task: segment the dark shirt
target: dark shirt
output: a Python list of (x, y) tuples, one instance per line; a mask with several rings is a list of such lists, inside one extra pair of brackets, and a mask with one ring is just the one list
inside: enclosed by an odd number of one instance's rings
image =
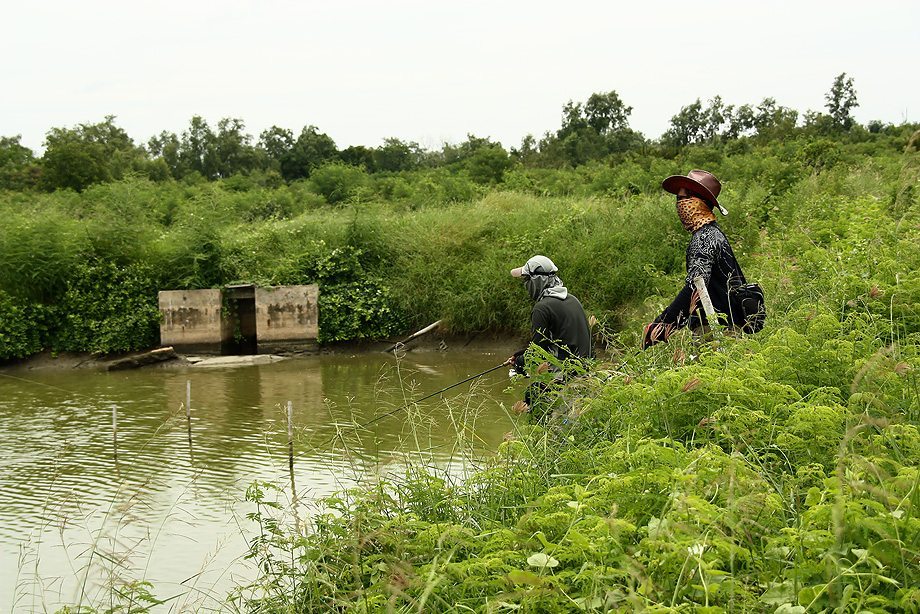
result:
[[(560, 360), (575, 358), (590, 358), (592, 354), (592, 339), (585, 312), (579, 300), (571, 294), (564, 299), (545, 297), (535, 303), (532, 312), (532, 342)], [(515, 367), (518, 371), (523, 372), (525, 349), (515, 353)]]
[[(715, 222), (711, 222), (694, 232), (688, 245), (686, 255), (687, 274), (684, 286), (673, 301), (654, 321), (675, 327), (690, 326), (694, 328), (707, 323), (701, 302), (697, 300), (691, 305), (694, 292), (693, 279), (699, 275), (703, 278), (715, 310), (719, 314), (722, 325), (734, 323), (728, 290), (746, 283), (743, 273), (724, 234)], [(736, 320), (743, 323), (743, 316), (739, 315)]]

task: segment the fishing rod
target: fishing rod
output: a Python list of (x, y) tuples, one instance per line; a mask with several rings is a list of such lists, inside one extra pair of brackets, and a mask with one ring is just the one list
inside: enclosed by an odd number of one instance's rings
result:
[[(406, 409), (412, 405), (417, 404), (428, 399), (441, 394), (451, 389), (478, 378), (497, 370), (508, 366), (508, 361), (471, 376), (423, 397), (407, 403), (358, 426), (355, 428), (362, 430), (386, 418)], [(327, 445), (342, 435), (337, 431), (336, 435), (331, 438)]]

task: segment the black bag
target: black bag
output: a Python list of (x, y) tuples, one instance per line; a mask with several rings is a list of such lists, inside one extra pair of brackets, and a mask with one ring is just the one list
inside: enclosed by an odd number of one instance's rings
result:
[(733, 319), (736, 325), (739, 325), (744, 333), (756, 333), (762, 329), (766, 318), (766, 314), (763, 290), (757, 283), (747, 283), (731, 289), (730, 296)]

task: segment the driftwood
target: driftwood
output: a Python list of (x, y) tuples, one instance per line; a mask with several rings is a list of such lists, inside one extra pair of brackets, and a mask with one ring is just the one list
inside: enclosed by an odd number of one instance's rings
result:
[(106, 370), (113, 371), (131, 369), (170, 360), (177, 359), (178, 356), (173, 347), (166, 347), (122, 358), (111, 362), (106, 365)]
[(439, 320), (414, 333), (402, 341), (396, 343), (388, 347), (384, 352), (390, 352), (406, 344), (412, 340), (431, 331), (436, 329), (443, 321)]

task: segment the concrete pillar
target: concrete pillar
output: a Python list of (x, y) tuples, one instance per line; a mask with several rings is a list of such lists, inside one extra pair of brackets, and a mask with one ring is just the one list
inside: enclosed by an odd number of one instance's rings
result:
[(221, 343), (225, 334), (221, 321), (221, 291), (217, 289), (206, 289), (202, 290), (159, 291), (159, 307), (162, 317), (160, 328), (161, 345), (175, 347), (178, 351), (193, 352), (220, 353)]
[(259, 353), (269, 353), (279, 351), (287, 351), (310, 350), (315, 348), (318, 335), (318, 297), (319, 291), (317, 285), (294, 286), (255, 288), (256, 322), (256, 333)]

